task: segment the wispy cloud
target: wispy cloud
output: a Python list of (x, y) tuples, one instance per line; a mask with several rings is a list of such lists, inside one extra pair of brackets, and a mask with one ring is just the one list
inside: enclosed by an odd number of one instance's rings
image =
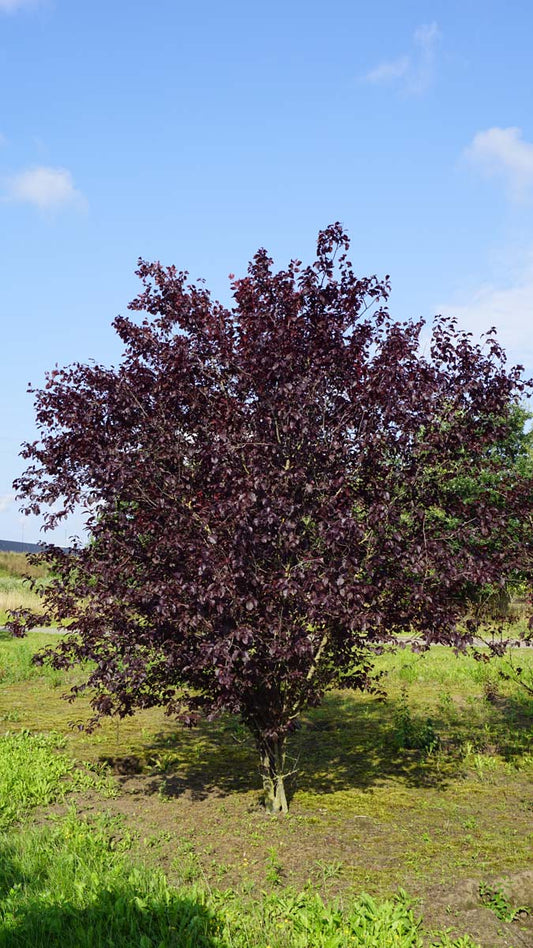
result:
[(23, 8), (28, 8), (36, 6), (39, 4), (40, 0), (0, 0), (0, 12), (11, 13)]
[(387, 61), (382, 62), (364, 77), (366, 81), (377, 84), (390, 82), (405, 77), (410, 68), (410, 58), (407, 56), (403, 56), (395, 60)]
[(5, 198), (10, 201), (31, 204), (44, 211), (49, 211), (69, 207), (74, 207), (81, 210), (86, 209), (87, 201), (83, 194), (75, 188), (71, 174), (67, 169), (39, 166), (25, 170), (6, 179), (5, 184)]
[(521, 128), (515, 127), (502, 128), (494, 127), (476, 134), (472, 142), (465, 151), (465, 155), (470, 162), (488, 176), (502, 179), (509, 195), (513, 200), (521, 202), (531, 197), (533, 193), (533, 144), (523, 141)]
[(434, 75), (435, 55), (435, 47), (440, 34), (436, 22), (419, 26), (413, 35), (411, 52), (394, 59), (381, 62), (363, 77), (364, 81), (374, 84), (391, 84), (396, 86), (404, 93), (410, 95), (419, 95), (426, 91), (430, 85)]
[(533, 373), (533, 337), (531, 333), (531, 326), (533, 322), (533, 247), (528, 260), (514, 280), (506, 285), (491, 283), (486, 283), (473, 292), (466, 293), (462, 299), (458, 295), (453, 303), (448, 302), (438, 307), (439, 312), (457, 316), (460, 327), (471, 331), (476, 338), (495, 325), (499, 340), (504, 347), (511, 362), (525, 364), (528, 372)]

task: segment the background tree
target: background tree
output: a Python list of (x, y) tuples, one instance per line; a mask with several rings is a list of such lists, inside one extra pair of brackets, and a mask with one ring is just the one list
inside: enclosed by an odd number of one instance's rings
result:
[[(89, 543), (77, 543), (73, 555), (49, 545), (39, 557), (52, 567), (54, 578), (45, 591), (48, 622), (70, 619), (70, 633), (46, 658), (57, 668), (92, 659), (87, 681), (96, 717), (159, 705), (186, 723), (225, 711), (238, 715), (253, 734), (259, 753), (267, 808), (285, 811), (285, 739), (304, 708), (318, 704), (326, 691), (336, 686), (371, 689), (374, 652), (410, 629), (428, 645), (437, 642), (464, 649), (473, 640), (475, 622), (466, 629), (457, 624), (478, 590), (487, 584), (503, 585), (517, 572), (531, 570), (533, 493), (530, 473), (509, 462), (518, 401), (525, 388), (520, 368), (505, 369), (504, 356), (492, 333), (481, 349), (449, 319), (437, 318), (425, 355), (420, 342), (423, 322), (394, 322), (385, 309), (389, 281), (357, 278), (346, 255), (349, 241), (338, 223), (319, 234), (317, 260), (306, 268), (295, 262), (277, 273), (264, 249), (256, 253), (245, 278), (233, 281), (234, 307), (228, 310), (174, 268), (140, 262), (138, 273), (145, 289), (129, 308), (149, 314), (139, 322), (119, 316), (113, 324), (125, 347), (118, 368), (79, 364), (52, 372), (35, 402), (41, 440), (23, 448), (30, 465), (15, 485), (28, 513), (44, 512), (49, 529), (80, 504), (86, 508)], [(21, 635), (36, 619), (20, 615), (13, 626)]]

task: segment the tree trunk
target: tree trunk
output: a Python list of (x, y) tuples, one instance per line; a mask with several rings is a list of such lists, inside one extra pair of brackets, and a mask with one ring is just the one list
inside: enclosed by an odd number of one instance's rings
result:
[(285, 776), (284, 772), (285, 758), (285, 739), (279, 740), (270, 739), (258, 741), (261, 760), (261, 773), (263, 782), (265, 807), (270, 814), (288, 813), (288, 807), (284, 783)]

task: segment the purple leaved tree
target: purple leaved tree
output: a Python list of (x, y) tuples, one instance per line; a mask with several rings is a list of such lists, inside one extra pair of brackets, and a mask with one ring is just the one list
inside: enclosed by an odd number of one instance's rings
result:
[[(385, 308), (389, 282), (356, 277), (347, 256), (348, 239), (338, 223), (319, 234), (316, 262), (305, 269), (297, 260), (278, 273), (264, 250), (257, 252), (245, 278), (233, 281), (234, 307), (228, 310), (174, 268), (139, 262), (143, 291), (129, 307), (145, 318), (117, 318), (113, 324), (125, 348), (118, 368), (78, 364), (51, 373), (35, 404), (41, 440), (23, 447), (30, 466), (15, 485), (27, 513), (44, 513), (49, 529), (81, 505), (86, 511), (89, 540), (68, 554), (50, 544), (38, 557), (54, 569), (44, 593), (45, 622), (70, 620), (69, 633), (45, 659), (60, 668), (91, 659), (87, 680), (95, 715), (129, 715), (139, 708), (161, 706), (185, 724), (226, 711), (239, 717), (255, 738), (268, 810), (286, 812), (286, 740), (304, 708), (318, 705), (327, 690), (336, 687), (372, 689), (375, 652), (408, 629), (426, 645), (441, 643), (462, 649), (472, 643), (476, 623), (459, 624), (481, 589), (500, 586), (532, 569), (532, 478), (516, 460), (518, 438), (512, 434), (516, 407), (526, 387), (520, 367), (510, 369), (492, 332), (480, 347), (446, 318), (437, 318), (424, 348), (419, 341), (423, 322), (395, 322)], [(20, 634), (44, 618), (21, 613), (11, 625)]]

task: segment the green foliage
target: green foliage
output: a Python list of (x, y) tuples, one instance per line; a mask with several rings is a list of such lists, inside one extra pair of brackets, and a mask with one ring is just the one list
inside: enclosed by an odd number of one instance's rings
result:
[[(426, 942), (421, 924), (406, 893), (400, 890), (395, 898), (379, 901), (364, 893), (348, 906), (343, 907), (339, 902), (325, 903), (316, 892), (308, 889), (298, 894), (289, 890), (265, 896), (252, 912), (243, 912), (242, 901), (233, 893), (214, 896), (221, 915), (225, 920), (224, 931), (231, 946), (257, 946), (261, 948), (332, 948), (421, 948)], [(477, 948), (473, 942), (452, 941), (446, 935), (436, 936), (439, 940), (432, 943), (448, 948)]]
[(439, 745), (439, 738), (435, 730), (431, 717), (422, 718), (413, 715), (408, 704), (407, 690), (403, 687), (394, 716), (394, 730), (392, 736), (393, 746), (398, 750), (418, 750), (429, 753), (437, 749)]
[(89, 825), (72, 810), (67, 819), (54, 826), (5, 837), (0, 841), (0, 948), (39, 948), (46, 945), (60, 945), (64, 948), (163, 948), (209, 948), (223, 944), (215, 936), (214, 918), (202, 895), (193, 891), (181, 894), (171, 889), (162, 873), (133, 867), (126, 854), (128, 840), (117, 843), (110, 834), (104, 816)]
[(0, 829), (4, 829), (36, 806), (50, 804), (64, 799), (66, 792), (95, 788), (109, 795), (113, 794), (114, 789), (110, 779), (100, 772), (91, 769), (86, 765), (78, 767), (73, 759), (58, 750), (65, 746), (65, 740), (58, 734), (32, 734), (26, 730), (15, 733), (8, 733), (0, 738)]
[[(71, 809), (67, 817), (53, 825), (0, 836), (0, 948), (38, 948), (57, 945), (63, 948), (238, 948), (354, 948), (419, 948), (428, 943), (407, 895), (401, 890), (395, 898), (379, 901), (365, 894), (344, 908), (339, 902), (327, 904), (310, 888), (298, 894), (288, 889), (249, 903), (233, 891), (208, 893), (197, 887), (173, 889), (160, 871), (132, 866), (129, 850), (132, 841), (103, 814), (90, 824)], [(469, 939), (452, 940), (446, 934), (430, 944), (440, 944), (444, 948), (477, 948)]]
[(501, 888), (494, 888), (482, 882), (479, 886), (479, 891), (480, 897), (484, 904), (491, 909), (500, 920), (510, 923), (514, 921), (522, 914), (526, 915), (530, 914), (528, 907), (526, 906), (513, 907), (504, 894)]

